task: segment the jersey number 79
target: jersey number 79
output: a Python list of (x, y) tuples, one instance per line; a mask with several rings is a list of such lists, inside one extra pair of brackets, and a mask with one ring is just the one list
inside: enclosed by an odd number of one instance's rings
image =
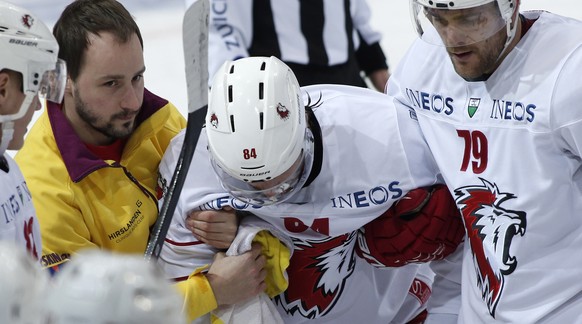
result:
[(469, 166), (469, 162), (471, 162), (472, 173), (479, 174), (486, 170), (488, 161), (488, 143), (487, 138), (481, 131), (457, 130), (457, 135), (465, 141), (463, 158), (460, 170), (466, 172)]

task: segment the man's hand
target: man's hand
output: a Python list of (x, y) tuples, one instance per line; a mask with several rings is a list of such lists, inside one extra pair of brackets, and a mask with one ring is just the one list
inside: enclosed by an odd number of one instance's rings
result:
[(210, 210), (206, 211), (191, 211), (186, 220), (186, 226), (194, 235), (197, 239), (218, 249), (227, 249), (234, 239), (237, 233), (239, 222), (239, 220), (234, 211), (231, 207), (226, 207), (219, 211)]
[(253, 243), (252, 249), (246, 253), (236, 256), (227, 256), (223, 253), (217, 253), (206, 276), (212, 288), (218, 305), (230, 305), (243, 302), (266, 290), (266, 285), (265, 280), (266, 276), (266, 272), (264, 268), (266, 261), (265, 257), (261, 253), (261, 245), (257, 243)]

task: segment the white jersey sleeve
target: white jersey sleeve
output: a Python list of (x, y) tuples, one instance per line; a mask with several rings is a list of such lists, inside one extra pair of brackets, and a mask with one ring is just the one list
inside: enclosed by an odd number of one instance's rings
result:
[(12, 241), (26, 249), (34, 258), (38, 260), (41, 254), (42, 250), (41, 238), (39, 224), (33, 204), (31, 195), (24, 178), (16, 162), (6, 153), (0, 157), (2, 167), (0, 171), (0, 220), (0, 240)]
[[(205, 203), (205, 199), (210, 200), (214, 197), (213, 193), (223, 193), (222, 197), (225, 193), (219, 185), (214, 173), (210, 166), (206, 149), (206, 141), (205, 130), (203, 129), (195, 150), (190, 168), (178, 201), (165, 242), (160, 254), (159, 262), (169, 278), (176, 279), (186, 277), (197, 268), (211, 263), (217, 249), (196, 239), (189, 229), (185, 225), (185, 221), (190, 211), (197, 210)], [(159, 207), (163, 206), (165, 197), (184, 141), (185, 129), (173, 138), (165, 153), (159, 166), (158, 185), (163, 191), (163, 195), (159, 202)], [(198, 190), (189, 190), (194, 187)]]
[(463, 253), (463, 244), (461, 244), (454, 253), (442, 260), (430, 262), (430, 268), (434, 271), (435, 275), (431, 297), (428, 301), (427, 309), (428, 311), (428, 317), (424, 324), (457, 324), (458, 316), (461, 306), (461, 268)]
[[(381, 41), (382, 34), (373, 28), (370, 23), (371, 19), (371, 11), (369, 6), (366, 0), (356, 0), (350, 2), (351, 7), (352, 18), (354, 25), (354, 30), (358, 32), (366, 42), (367, 44), (371, 44)], [(358, 43), (355, 43), (357, 48)], [(358, 40), (357, 36), (355, 39)]]
[(563, 67), (560, 72), (556, 82), (555, 89), (552, 99), (551, 105), (554, 107), (571, 107), (571, 109), (553, 109), (551, 119), (553, 123), (552, 127), (555, 131), (558, 145), (563, 149), (565, 154), (571, 154), (579, 159), (582, 159), (582, 111), (582, 107), (579, 83), (580, 77), (580, 67), (582, 67), (582, 44), (567, 57)]

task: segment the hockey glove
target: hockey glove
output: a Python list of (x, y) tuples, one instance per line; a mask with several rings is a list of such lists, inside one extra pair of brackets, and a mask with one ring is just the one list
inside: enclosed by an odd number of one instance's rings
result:
[(361, 228), (358, 233), (358, 243), (355, 249), (358, 255), (376, 267), (396, 267), (403, 266), (409, 263), (421, 263), (443, 259), (454, 251), (464, 238), (465, 231), (462, 219), (453, 198), (445, 185), (436, 185), (431, 187), (414, 189), (397, 202), (386, 212)]

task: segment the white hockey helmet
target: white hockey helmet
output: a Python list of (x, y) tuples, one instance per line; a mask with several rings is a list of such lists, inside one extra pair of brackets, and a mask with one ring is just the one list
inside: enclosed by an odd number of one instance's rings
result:
[[(433, 44), (443, 44), (448, 47), (464, 46), (483, 41), (506, 27), (507, 35), (506, 47), (514, 37), (517, 25), (513, 20), (514, 15), (518, 9), (518, 0), (410, 0), (414, 25), (418, 34), (426, 41)], [(446, 13), (451, 15), (442, 15)], [(437, 32), (434, 32), (435, 27)]]
[(12, 138), (12, 122), (23, 117), (30, 106), (34, 97), (39, 93), (42, 98), (57, 102), (62, 101), (66, 80), (66, 67), (64, 61), (58, 60), (58, 44), (48, 27), (33, 13), (25, 9), (4, 1), (0, 1), (0, 60), (0, 70), (8, 69), (22, 74), (23, 82), (23, 91), (26, 96), (18, 111), (10, 114), (0, 114), (0, 122), (3, 130), (1, 147), (5, 148)]
[(149, 324), (170, 323), (185, 324), (186, 318), (182, 311), (183, 300), (179, 297), (178, 293), (155, 264), (147, 262), (142, 256), (114, 254), (97, 249), (82, 252), (76, 255), (56, 276), (45, 303), (47, 320), (51, 324)]
[(254, 205), (268, 205), (285, 201), (302, 187), (310, 172), (313, 159), (313, 137), (306, 123), (305, 109), (297, 79), (289, 67), (276, 57), (249, 57), (233, 61), (226, 61), (216, 74), (212, 84), (206, 121), (206, 128), (212, 164), (225, 189), (237, 198)]
[(0, 241), (0, 278), (0, 323), (23, 324), (35, 324), (40, 323), (43, 317), (42, 308), (44, 301), (44, 294), (49, 280), (47, 272), (41, 268), (40, 264), (36, 261), (27, 253), (25, 248), (17, 245), (10, 241)]

